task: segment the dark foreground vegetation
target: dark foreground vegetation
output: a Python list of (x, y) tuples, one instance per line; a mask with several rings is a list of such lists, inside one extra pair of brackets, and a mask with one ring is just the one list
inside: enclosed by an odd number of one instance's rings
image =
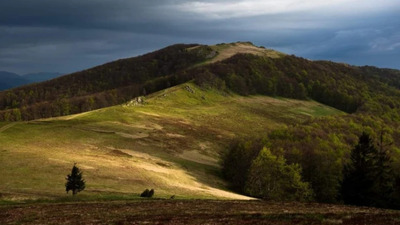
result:
[[(310, 138), (298, 139), (294, 136), (282, 138), (273, 135), (290, 135), (290, 133), (284, 133), (277, 131), (262, 139), (250, 141), (239, 141), (233, 144), (223, 159), (223, 174), (231, 183), (232, 188), (241, 193), (268, 200), (283, 201), (307, 201), (314, 200), (321, 202), (341, 203), (388, 208), (399, 208), (400, 197), (399, 175), (398, 168), (398, 162), (394, 163), (391, 157), (392, 153), (385, 149), (382, 135), (379, 149), (376, 147), (371, 137), (365, 133), (360, 136), (357, 144), (351, 151), (348, 157), (344, 143), (336, 142), (342, 146), (342, 152), (337, 148), (336, 152), (331, 149), (329, 137), (316, 141)], [(323, 144), (311, 148), (309, 144)]]
[(256, 201), (225, 201), (203, 200), (149, 200), (145, 201), (117, 202), (106, 202), (55, 204), (19, 205), (9, 206), (0, 206), (0, 224), (278, 224), (353, 224), (368, 224), (385, 225), (400, 224), (400, 212), (395, 211), (361, 207), (356, 207), (311, 203), (283, 203)]

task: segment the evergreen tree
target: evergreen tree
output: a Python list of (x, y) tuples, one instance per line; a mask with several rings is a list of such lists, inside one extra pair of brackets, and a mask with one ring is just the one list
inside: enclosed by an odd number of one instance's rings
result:
[(345, 203), (348, 204), (384, 207), (390, 207), (390, 200), (389, 196), (392, 194), (393, 190), (394, 179), (390, 165), (390, 157), (382, 147), (379, 151), (375, 146), (371, 138), (368, 134), (364, 133), (359, 137), (359, 142), (351, 152), (350, 163), (344, 167), (344, 177), (342, 185), (342, 196)]
[(67, 181), (65, 185), (67, 194), (71, 189), (73, 195), (75, 195), (79, 192), (85, 189), (85, 181), (82, 177), (82, 173), (78, 167), (76, 167), (76, 163), (75, 163), (72, 169), (71, 174), (67, 175), (66, 179)]
[[(384, 140), (384, 133), (382, 130), (380, 134), (380, 139), (378, 145), (378, 150), (376, 158), (376, 170), (375, 174), (376, 178), (374, 189), (378, 190), (377, 191), (376, 201), (377, 201), (374, 205), (378, 206), (387, 207), (392, 207), (393, 203), (391, 198), (394, 191), (394, 187), (396, 183), (396, 179), (393, 170), (391, 166), (392, 162), (391, 158), (388, 152), (385, 148)], [(387, 144), (391, 145), (392, 143)]]

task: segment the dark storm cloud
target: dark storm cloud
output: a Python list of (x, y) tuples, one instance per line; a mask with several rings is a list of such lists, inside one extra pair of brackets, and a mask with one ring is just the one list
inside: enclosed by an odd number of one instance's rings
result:
[(246, 41), (313, 59), (327, 59), (358, 64), (369, 64), (388, 67), (400, 67), (396, 59), (400, 59), (400, 29), (398, 12), (400, 4), (393, 0), (377, 3), (371, 0), (335, 0), (328, 3), (314, 0), (306, 1), (292, 0), (270, 1), (245, 0), (239, 1), (199, 1), (165, 0), (132, 1), (120, 0), (72, 0), (68, 1), (50, 0), (1, 0), (0, 5), (0, 69), (21, 73), (43, 71), (73, 72), (113, 60), (145, 53), (175, 43), (196, 43), (213, 44), (221, 42)]

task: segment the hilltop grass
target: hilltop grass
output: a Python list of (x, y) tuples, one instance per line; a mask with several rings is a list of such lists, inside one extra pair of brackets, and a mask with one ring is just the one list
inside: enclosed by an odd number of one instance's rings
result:
[(253, 96), (245, 97), (232, 94), (222, 93), (217, 90), (202, 90), (190, 82), (147, 96), (144, 104), (126, 104), (70, 116), (26, 122), (0, 124), (0, 169), (2, 173), (0, 180), (0, 201), (4, 203), (39, 199), (63, 201), (66, 196), (64, 187), (65, 177), (70, 171), (74, 162), (83, 170), (87, 185), (86, 190), (79, 194), (83, 200), (102, 199), (127, 199), (135, 198), (146, 188), (155, 188), (157, 198), (168, 198), (173, 195), (183, 198), (244, 199), (249, 198), (227, 191), (227, 185), (220, 177), (219, 159), (221, 154), (233, 138), (263, 135), (268, 131), (304, 121), (313, 117), (343, 114), (339, 111), (312, 101), (302, 101), (261, 96)]
[[(279, 58), (285, 56), (285, 54), (274, 50), (255, 46), (251, 43), (247, 42), (238, 42), (234, 43), (227, 43), (208, 46), (217, 53), (215, 56), (203, 62), (197, 64), (194, 66), (199, 66), (213, 63), (225, 60), (237, 54), (251, 54), (271, 58)], [(201, 46), (197, 46), (188, 48), (189, 51), (200, 47)]]
[(210, 60), (207, 61), (207, 63), (212, 63), (224, 60), (225, 59), (229, 58), (236, 54), (240, 53), (251, 54), (272, 58), (279, 58), (285, 55), (286, 54), (270, 49), (268, 49), (255, 46), (251, 43), (245, 42), (236, 42), (238, 43), (221, 44), (210, 46), (212, 49), (218, 52), (218, 55)]

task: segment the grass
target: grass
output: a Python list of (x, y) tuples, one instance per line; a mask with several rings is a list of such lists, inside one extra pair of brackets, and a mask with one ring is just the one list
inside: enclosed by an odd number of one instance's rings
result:
[(208, 63), (212, 63), (224, 60), (225, 59), (229, 58), (236, 54), (241, 53), (253, 54), (255, 55), (267, 57), (272, 58), (278, 58), (284, 56), (285, 54), (275, 51), (276, 50), (262, 48), (255, 46), (250, 43), (242, 42), (237, 42), (239, 43), (222, 44), (211, 46), (210, 47), (214, 50), (218, 52), (218, 55), (207, 62)]
[[(279, 58), (285, 56), (285, 54), (271, 49), (268, 49), (255, 46), (253, 44), (246, 42), (236, 42), (238, 43), (220, 44), (210, 46), (217, 54), (213, 57), (210, 59), (200, 63), (195, 66), (197, 66), (209, 64), (225, 60), (237, 54), (252, 54), (265, 57), (272, 58)], [(200, 46), (196, 46), (194, 47), (188, 48), (189, 52), (192, 49), (198, 48)]]
[[(71, 116), (16, 123), (0, 123), (0, 169), (2, 173), (0, 180), (0, 203), (33, 201), (37, 200), (62, 201), (66, 196), (64, 188), (65, 177), (70, 171), (74, 162), (83, 170), (87, 185), (86, 190), (79, 194), (83, 200), (106, 199), (116, 200), (133, 198), (147, 188), (154, 188), (156, 192), (155, 197), (168, 198), (173, 194), (182, 198), (241, 199), (248, 198), (227, 191), (227, 185), (219, 176), (219, 156), (234, 138), (262, 135), (271, 130), (307, 120), (313, 117), (342, 114), (342, 112), (315, 102), (256, 96), (246, 97), (223, 93), (216, 90), (202, 90), (190, 82), (159, 92), (146, 97), (146, 103), (142, 105), (121, 105)], [(188, 92), (188, 85), (195, 93)]]

